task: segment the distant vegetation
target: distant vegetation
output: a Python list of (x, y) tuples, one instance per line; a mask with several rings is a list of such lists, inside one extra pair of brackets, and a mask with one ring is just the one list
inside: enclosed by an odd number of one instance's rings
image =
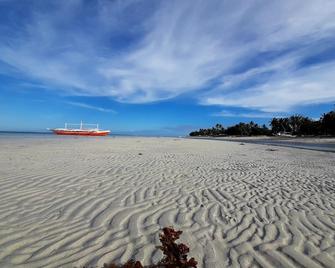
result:
[(208, 129), (201, 129), (197, 131), (192, 132), (188, 135), (193, 136), (224, 136), (229, 135), (250, 136), (263, 135), (267, 135), (271, 134), (271, 130), (270, 130), (264, 125), (261, 127), (257, 124), (251, 121), (250, 123), (240, 123), (236, 125), (227, 128), (227, 129), (222, 126), (221, 124), (217, 124), (213, 127)]
[(269, 129), (266, 125), (260, 126), (252, 121), (249, 123), (240, 123), (225, 129), (221, 124), (216, 124), (214, 127), (206, 129), (199, 129), (198, 131), (194, 131), (189, 134), (191, 136), (229, 136), (233, 135), (240, 136), (248, 136), (271, 135), (279, 135), (286, 134), (300, 136), (335, 136), (335, 109), (322, 115), (318, 121), (301, 115), (295, 115), (284, 118), (274, 118), (269, 122), (271, 127)]

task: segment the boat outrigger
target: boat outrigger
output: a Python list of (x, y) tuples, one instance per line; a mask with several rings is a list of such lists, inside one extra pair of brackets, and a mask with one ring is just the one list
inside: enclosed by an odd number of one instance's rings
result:
[[(72, 135), (91, 136), (105, 136), (109, 135), (111, 131), (109, 130), (103, 130), (99, 129), (99, 125), (97, 124), (83, 124), (82, 122), (79, 124), (65, 123), (65, 127), (64, 128), (60, 128), (50, 129), (52, 130), (54, 134), (61, 135)], [(93, 129), (92, 126), (96, 126)]]

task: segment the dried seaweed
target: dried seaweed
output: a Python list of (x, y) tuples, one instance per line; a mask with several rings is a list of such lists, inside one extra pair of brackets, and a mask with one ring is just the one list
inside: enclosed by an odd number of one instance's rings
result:
[[(189, 247), (183, 243), (177, 244), (176, 242), (180, 237), (183, 231), (177, 231), (170, 227), (166, 227), (162, 229), (162, 233), (159, 235), (161, 244), (162, 245), (157, 247), (163, 252), (164, 256), (157, 264), (146, 266), (148, 268), (197, 268), (197, 263), (194, 258), (188, 259), (187, 255), (189, 252)], [(110, 264), (105, 264), (103, 268), (144, 268), (140, 261), (131, 260), (124, 264), (118, 265), (112, 263)]]

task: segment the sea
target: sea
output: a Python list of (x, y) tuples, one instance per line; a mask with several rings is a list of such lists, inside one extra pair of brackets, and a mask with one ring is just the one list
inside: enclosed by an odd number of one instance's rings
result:
[[(272, 139), (242, 139), (244, 138), (239, 139), (221, 138), (202, 137), (199, 139), (205, 139), (209, 140), (222, 141), (237, 142), (241, 144), (246, 143), (274, 146), (283, 147), (287, 147), (299, 149), (312, 150), (326, 152), (330, 152), (335, 153), (335, 137), (334, 142), (324, 143), (325, 142), (320, 143), (302, 142), (301, 141), (297, 142), (290, 140), (289, 141)], [(64, 139), (91, 138), (93, 137), (79, 136), (62, 136), (56, 135), (51, 132), (24, 132), (4, 131), (0, 131), (0, 139), (11, 139), (15, 138), (20, 139), (24, 138), (39, 139), (58, 139), (60, 138)], [(176, 136), (145, 135), (138, 135), (116, 134), (112, 134), (102, 137), (97, 137), (104, 139), (120, 137), (163, 137), (176, 138)], [(179, 136), (179, 138), (190, 138), (188, 137), (183, 137)]]

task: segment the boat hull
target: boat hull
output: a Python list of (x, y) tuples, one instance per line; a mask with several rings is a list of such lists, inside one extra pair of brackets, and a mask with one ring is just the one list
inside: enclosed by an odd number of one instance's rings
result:
[(68, 135), (85, 136), (106, 136), (110, 134), (110, 131), (95, 131), (75, 130), (60, 130), (54, 129), (53, 132), (54, 134), (61, 135)]

